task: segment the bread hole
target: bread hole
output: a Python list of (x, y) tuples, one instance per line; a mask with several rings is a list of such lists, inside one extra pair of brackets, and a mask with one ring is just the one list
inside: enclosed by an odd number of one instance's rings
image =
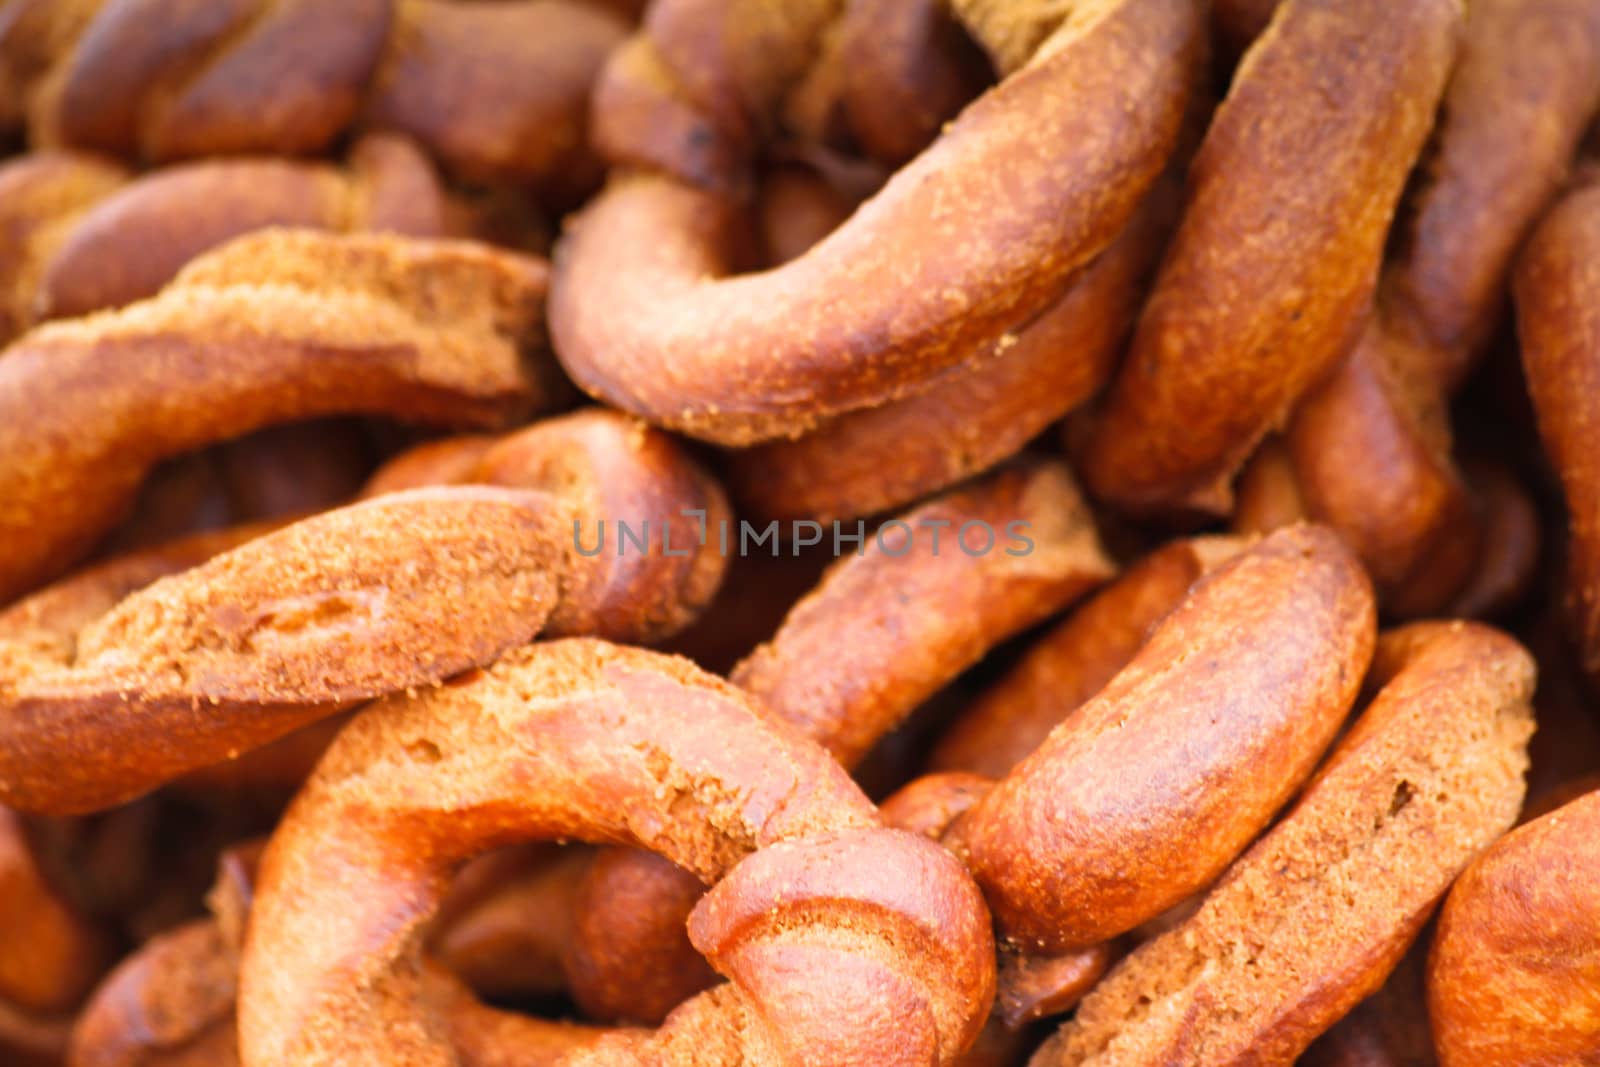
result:
[(437, 744), (426, 738), (421, 738), (404, 743), (404, 750), (408, 757), (419, 763), (435, 764), (443, 760), (443, 752)]
[(1397, 784), (1388, 809), (1388, 818), (1393, 818), (1409, 804), (1416, 794), (1415, 787), (1408, 781), (1402, 780)]
[(269, 629), (281, 633), (293, 633), (309, 628), (327, 626), (339, 619), (356, 611), (357, 607), (351, 599), (335, 593), (327, 596), (302, 598), (287, 601), (281, 610), (265, 612), (257, 619), (255, 630)]

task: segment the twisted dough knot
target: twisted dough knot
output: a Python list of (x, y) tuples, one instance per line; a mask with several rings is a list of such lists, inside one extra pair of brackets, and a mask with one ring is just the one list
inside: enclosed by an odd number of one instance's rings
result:
[[(1192, 0), (1120, 0), (1061, 6), (1037, 0), (999, 16), (973, 5), (972, 29), (995, 45), (1008, 73), (835, 232), (797, 260), (762, 274), (727, 279), (741, 203), (728, 192), (689, 185), (694, 169), (674, 165), (684, 147), (708, 143), (742, 164), (787, 87), (816, 52), (839, 5), (821, 0), (781, 5), (725, 0), (708, 5), (670, 0), (651, 9), (644, 36), (616, 56), (597, 94), (598, 137), (615, 159), (665, 166), (666, 172), (622, 175), (576, 219), (561, 247), (552, 295), (551, 322), (558, 355), (579, 385), (617, 406), (707, 440), (738, 446), (798, 434), (826, 418), (906, 397), (971, 358), (1061, 295), (1067, 277), (1111, 243), (1162, 169), (1176, 141), (1197, 61), (1202, 21)], [(1049, 11), (1020, 50), (1001, 32)], [(664, 147), (637, 140), (665, 137)]]
[[(696, 510), (716, 524), (727, 512), (719, 488), (662, 435), (611, 413), (588, 412), (540, 424), (491, 444), (458, 480), (483, 483), (394, 493), (300, 521), (129, 593), (131, 583), (150, 580), (175, 562), (160, 552), (153, 563), (124, 563), (59, 584), (0, 614), (0, 800), (29, 810), (84, 811), (126, 800), (182, 773), (247, 751), (346, 705), (441, 681), (540, 635), (600, 634), (622, 640), (655, 640), (685, 625), (714, 594), (725, 564), (714, 543), (698, 544)], [(584, 552), (593, 536), (577, 525), (610, 515), (656, 531), (648, 552)], [(192, 552), (214, 551), (215, 539), (203, 539)]]
[(598, 175), (584, 138), (589, 90), (604, 58), (626, 33), (625, 22), (583, 3), (556, 0), (492, 3), (386, 0), (11, 0), (0, 11), (0, 81), (10, 112), (28, 111), (32, 140), (38, 146), (82, 148), (155, 162), (247, 153), (295, 155), (323, 152), (351, 125), (410, 133), (463, 178), (535, 181), (562, 198), (580, 191)]
[(993, 993), (993, 944), (980, 896), (952, 858), (926, 839), (878, 827), (875, 811), (824, 750), (767, 722), (749, 697), (680, 660), (586, 639), (529, 646), (465, 682), (412, 698), (393, 697), (363, 714), (339, 738), (286, 817), (268, 848), (242, 965), (240, 1044), (245, 1064), (456, 1063), (439, 1021), (420, 994), (420, 937), (453, 867), (477, 851), (518, 838), (556, 837), (639, 843), (716, 885), (689, 920), (692, 940), (732, 982), (685, 1003), (657, 1033), (616, 1035), (564, 1062), (751, 1064), (949, 1063), (975, 1038)]
[(114, 313), (43, 326), (11, 345), (0, 365), (0, 601), (37, 585), (81, 558), (126, 511), (145, 476), (162, 459), (271, 424), (337, 413), (370, 413), (423, 422), (494, 426), (562, 395), (554, 368), (539, 363), (545, 266), (539, 261), (464, 243), (412, 242), (396, 238), (267, 231), (240, 239), (192, 263), (161, 295)]

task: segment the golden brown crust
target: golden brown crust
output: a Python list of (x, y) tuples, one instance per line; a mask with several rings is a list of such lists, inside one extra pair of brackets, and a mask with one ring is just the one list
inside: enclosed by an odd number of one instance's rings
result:
[(113, 162), (85, 154), (46, 151), (29, 154), (0, 165), (0, 341), (9, 341), (38, 318), (35, 306), (42, 268), (52, 251), (70, 231), (72, 222), (81, 212), (113, 193), (129, 179), (128, 173)]
[(241, 1039), (246, 1062), (451, 1063), (437, 1020), (420, 1010), (416, 946), (451, 865), (495, 842), (543, 836), (638, 843), (718, 884), (691, 918), (690, 939), (733, 983), (689, 1001), (656, 1034), (611, 1036), (574, 1063), (661, 1062), (663, 1051), (692, 1041), (706, 1063), (864, 1063), (863, 1051), (915, 1047), (933, 1062), (948, 1063), (977, 1033), (993, 990), (992, 943), (978, 894), (947, 853), (912, 835), (877, 828), (874, 809), (821, 749), (768, 723), (744, 694), (677, 659), (585, 640), (531, 645), (463, 684), (378, 704), (346, 730), (280, 827), (268, 851), (245, 952), (241, 997)]
[(395, 137), (371, 137), (354, 147), (348, 168), (264, 158), (211, 161), (163, 168), (121, 187), (74, 218), (38, 267), (37, 289), (18, 298), (31, 306), (31, 321), (81, 315), (153, 296), (193, 258), (242, 234), (275, 226), (341, 231), (372, 230), (426, 238), (449, 237), (445, 194), (427, 159), (410, 143)]
[[(0, 795), (30, 810), (88, 810), (134, 796), (166, 780), (269, 741), (349, 704), (410, 687), (429, 685), (493, 658), (539, 634), (599, 633), (622, 639), (656, 638), (683, 626), (714, 595), (724, 562), (713, 541), (696, 545), (694, 508), (716, 521), (727, 512), (720, 490), (664, 436), (611, 413), (586, 411), (511, 434), (486, 452), (469, 485), (395, 492), (295, 523), (127, 595), (101, 581), (89, 599), (48, 590), (0, 615)], [(613, 535), (608, 549), (587, 556), (576, 526), (606, 515), (655, 528), (652, 552), (623, 555)], [(663, 523), (671, 526), (675, 554), (661, 551)]]
[[(152, 938), (120, 965), (98, 989), (74, 1025), (66, 1067), (237, 1067), (239, 1063), (236, 1010), (240, 948), (254, 891), (262, 843), (254, 842), (225, 851), (220, 860), (217, 881), (207, 901), (212, 914)], [(455, 978), (429, 962), (424, 977), (427, 999), (443, 1018), (450, 1042), (466, 1067), (552, 1067), (568, 1052), (598, 1040), (600, 1029), (509, 1014), (483, 1006)]]
[(1399, 236), (1398, 252), (1385, 274), (1382, 291), (1384, 314), (1400, 334), (1422, 350), (1431, 377), (1452, 391), (1476, 362), (1504, 311), (1506, 279), (1514, 253), (1566, 177), (1582, 134), (1600, 110), (1600, 8), (1588, 0), (1471, 0), (1460, 57), (1444, 98), (1430, 153), (1424, 158), (1422, 180)]
[(1560, 477), (1566, 500), (1571, 532), (1569, 591), (1584, 668), (1592, 674), (1600, 669), (1600, 454), (1595, 447), (1595, 430), (1600, 414), (1593, 403), (1600, 390), (1600, 273), (1600, 181), (1581, 184), (1554, 207), (1525, 248), (1517, 265), (1515, 292), (1524, 371), (1537, 416), (1545, 451)]
[(363, 109), (362, 122), (370, 127), (403, 131), (425, 144), (455, 175), (466, 181), (532, 179), (558, 202), (586, 192), (598, 181), (599, 167), (587, 141), (589, 92), (607, 56), (624, 38), (627, 28), (618, 18), (576, 0), (524, 0), (512, 3), (411, 1), (398, 4), (396, 28)]
[(778, 633), (734, 668), (729, 679), (758, 698), (771, 714), (823, 745), (847, 766), (853, 766), (911, 710), (999, 642), (1061, 609), (1112, 574), (1087, 510), (1064, 465), (1022, 461), (927, 503), (870, 534), (864, 553), (835, 563), (815, 590), (791, 609)]
[(1300, 1067), (1434, 1067), (1437, 1063), (1427, 1015), (1424, 973), (1430, 934), (1425, 930), (1382, 986), (1314, 1042), (1297, 1062)]
[(1478, 567), (1488, 523), (1496, 520), (1472, 499), (1452, 459), (1447, 400), (1485, 346), (1500, 316), (1510, 256), (1565, 173), (1581, 132), (1600, 104), (1600, 7), (1571, 0), (1493, 0), (1471, 6), (1461, 53), (1410, 202), (1391, 238), (1394, 253), (1380, 285), (1380, 301), (1360, 341), (1335, 375), (1299, 408), (1289, 438), (1310, 516), (1338, 528), (1371, 571), (1387, 609), (1401, 617), (1438, 613), (1458, 597)]
[[(710, 441), (741, 446), (805, 431), (826, 417), (903, 397), (1042, 310), (1069, 276), (1109, 244), (1162, 169), (1175, 143), (1199, 47), (1198, 13), (1188, 0), (1120, 0), (1059, 17), (1031, 60), (972, 105), (846, 224), (804, 256), (770, 272), (728, 279), (728, 241), (737, 211), (726, 195), (694, 189), (670, 177), (635, 174), (616, 179), (571, 225), (558, 253), (551, 319), (557, 350), (575, 381), (611, 403)], [(641, 43), (625, 51), (614, 76), (637, 81), (634, 92), (646, 101), (675, 96), (706, 117), (701, 129), (740, 158), (750, 145), (749, 121), (781, 97), (786, 64), (800, 64), (828, 23), (826, 4), (789, 5), (781, 20), (758, 4), (657, 4), (648, 21), (654, 66), (638, 70)], [(1110, 112), (1125, 118), (1109, 128), (1100, 117)], [(601, 117), (629, 110), (602, 103)]]
[(1196, 580), (1243, 549), (1247, 543), (1239, 538), (1216, 537), (1176, 542), (1155, 551), (1131, 567), (1037, 641), (1005, 676), (982, 693), (935, 745), (927, 760), (932, 770), (966, 770), (1001, 779), (1045, 740), (1054, 727), (1098, 692), (1134, 657), (1156, 623), (1178, 605)]
[[(638, 849), (601, 848), (583, 874), (570, 902), (571, 933), (563, 959), (570, 994), (588, 1019), (659, 1025), (682, 1002), (714, 984), (718, 977), (691, 943), (684, 923), (705, 891), (698, 879), (654, 853)], [(674, 922), (663, 922), (659, 916), (673, 916)]]
[(963, 33), (947, 2), (940, 0), (852, 0), (837, 25), (837, 48), (841, 70), (839, 101), (854, 141), (873, 159), (895, 167), (911, 159), (939, 134), (943, 125), (982, 89), (989, 73), (981, 55)]
[(1085, 472), (1093, 492), (1127, 509), (1230, 511), (1232, 477), (1264, 435), (1282, 425), (1298, 397), (1329, 369), (1354, 339), (1374, 286), (1386, 234), (1407, 175), (1421, 148), (1455, 53), (1461, 14), (1457, 0), (1435, 0), (1397, 5), (1381, 0), (1288, 0), (1245, 58), (1189, 172), (1189, 205), (1140, 323), (1130, 353), (1088, 446)]
[(541, 262), (462, 243), (421, 242), (378, 236), (343, 237), (299, 231), (267, 231), (239, 239), (193, 262), (161, 295), (121, 311), (39, 328), (14, 344), (0, 359), (0, 539), (0, 601), (45, 581), (85, 554), (131, 503), (137, 486), (158, 460), (273, 423), (339, 412), (379, 413), (419, 421), (494, 424), (556, 395), (541, 381), (539, 300), (546, 276)]
[(943, 836), (950, 824), (992, 789), (995, 781), (982, 775), (959, 771), (927, 774), (911, 781), (879, 804), (881, 814), (886, 824), (938, 840)]
[(1307, 515), (1336, 529), (1367, 568), (1386, 607), (1405, 617), (1439, 612), (1468, 580), (1479, 555), (1478, 517), (1450, 451), (1450, 434), (1444, 398), (1435, 379), (1419, 378), (1422, 355), (1405, 345), (1376, 315), (1371, 317), (1350, 354), (1323, 385), (1309, 394), (1296, 412), (1287, 437)]
[(1514, 640), (1474, 623), (1415, 624), (1384, 636), (1375, 660), (1374, 681), (1385, 685), (1287, 815), (1231, 868), (1190, 919), (1133, 952), (1082, 1001), (1076, 1016), (1033, 1058), (1036, 1067), (1072, 1064), (1289, 1063), (1322, 1031), (1383, 983), (1453, 879), (1475, 854), (1512, 824), (1522, 800), (1534, 662)]
[(541, 182), (565, 197), (593, 182), (595, 163), (584, 142), (588, 91), (605, 57), (627, 32), (623, 19), (575, 0), (521, 0), (515, 3), (440, 2), (436, 0), (214, 0), (69, 0), (62, 14), (22, 13), (24, 24), (0, 35), (0, 112), (29, 109), (32, 140), (41, 145), (78, 147), (155, 162), (241, 154), (303, 155), (323, 151), (350, 127), (400, 130), (416, 134), (448, 169), (469, 179)]
[(1428, 1005), (1441, 1065), (1450, 1067), (1546, 1063), (1588, 1063), (1600, 1055), (1600, 954), (1596, 950), (1596, 931), (1600, 918), (1600, 793), (1589, 793), (1506, 835), (1461, 874), (1442, 909), (1428, 968)]
[(1374, 642), (1375, 608), (1365, 575), (1329, 530), (1300, 525), (1268, 536), (1195, 584), (1182, 603), (1159, 623), (1134, 659), (952, 827), (945, 841), (973, 870), (1007, 939), (1030, 952), (1086, 947), (1133, 928), (1208, 885), (1263, 828), (1315, 766), (1356, 696)]
[[(1081, 499), (1064, 465), (1023, 460), (893, 520), (897, 528), (869, 536), (861, 555), (848, 555), (831, 566), (815, 589), (792, 606), (776, 634), (733, 668), (729, 679), (757, 699), (764, 712), (822, 746), (849, 769), (918, 706), (1002, 640), (1057, 611), (1112, 573)], [(610, 857), (606, 870), (592, 876), (587, 912), (579, 921), (595, 934), (575, 945), (568, 964), (595, 986), (625, 990), (638, 985), (636, 969), (658, 975), (664, 991), (654, 999), (616, 996), (609, 1005), (626, 1018), (648, 1019), (673, 995), (698, 989), (704, 974), (682, 951), (676, 936), (695, 898), (691, 879), (642, 854)], [(608, 942), (601, 931), (629, 930), (626, 942)], [(995, 541), (983, 552), (982, 531), (992, 532)], [(1014, 523), (1031, 544), (1013, 540)]]
[(1009, 333), (914, 396), (840, 417), (795, 440), (772, 442), (734, 453), (728, 461), (732, 493), (755, 516), (830, 521), (880, 513), (949, 486), (1008, 457), (1097, 391), (1109, 376), (1168, 232), (1176, 203), (1176, 183), (1163, 180), (1114, 243), (1072, 279), (1067, 290), (1022, 329)]

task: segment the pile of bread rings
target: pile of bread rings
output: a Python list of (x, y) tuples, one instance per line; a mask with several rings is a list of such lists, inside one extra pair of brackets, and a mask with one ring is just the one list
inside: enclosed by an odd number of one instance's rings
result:
[(0, 1063), (32, 1067), (1030, 1067), (1548, 1065), (1600, 1060), (1600, 0), (0, 0), (0, 799)]

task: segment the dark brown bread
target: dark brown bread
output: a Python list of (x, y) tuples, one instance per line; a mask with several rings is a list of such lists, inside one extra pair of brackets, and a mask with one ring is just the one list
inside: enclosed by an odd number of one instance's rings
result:
[(1286, 420), (1299, 396), (1331, 368), (1355, 338), (1374, 287), (1385, 237), (1408, 173), (1421, 149), (1456, 51), (1462, 11), (1457, 0), (1428, 0), (1397, 5), (1384, 0), (1287, 0), (1247, 54), (1189, 172), (1189, 203), (1125, 362), (1087, 449), (1085, 474), (1094, 493), (1127, 509), (1231, 511), (1233, 476), (1260, 440)]
[(578, 0), (519, 0), (495, 3), (418, 0), (48, 0), (62, 11), (40, 11), (38, 0), (11, 0), (0, 10), (0, 118), (26, 110), (33, 143), (78, 148), (157, 163), (222, 155), (306, 155), (325, 151), (347, 130), (396, 130), (415, 135), (450, 171), (470, 180), (496, 179), (538, 185), (558, 200), (590, 187), (598, 169), (585, 137), (589, 90), (605, 58), (626, 32), (625, 21)]
[(1485, 348), (1504, 310), (1504, 286), (1513, 253), (1564, 178), (1583, 130), (1600, 107), (1600, 6), (1588, 0), (1488, 0), (1470, 5), (1463, 46), (1410, 200), (1396, 225), (1374, 315), (1354, 350), (1327, 383), (1310, 395), (1297, 414), (1288, 436), (1309, 515), (1338, 529), (1368, 566), (1386, 608), (1398, 616), (1436, 614), (1460, 597), (1492, 547), (1487, 544), (1494, 503), (1475, 500), (1452, 457), (1448, 399)]
[(912, 397), (842, 416), (797, 439), (776, 441), (733, 453), (729, 458), (730, 491), (755, 516), (830, 521), (880, 513), (943, 489), (1009, 457), (1096, 392), (1109, 376), (1177, 212), (1177, 181), (1161, 180), (1116, 241), (1071, 279), (1065, 293), (1017, 331), (1010, 332)]
[[(757, 699), (764, 712), (822, 746), (848, 768), (855, 768), (870, 749), (925, 700), (1007, 637), (1051, 615), (1112, 573), (1077, 488), (1062, 464), (1022, 460), (906, 513), (869, 538), (860, 555), (848, 555), (831, 566), (815, 589), (792, 606), (776, 634), (733, 668), (729, 679)], [(607, 858), (605, 875), (591, 878), (587, 913), (578, 920), (592, 935), (575, 943), (568, 963), (590, 989), (611, 989), (604, 1016), (657, 1022), (656, 1013), (704, 985), (704, 970), (684, 952), (679, 932), (697, 895), (693, 878), (649, 854), (635, 850)], [(628, 995), (639, 969), (652, 974), (659, 989), (648, 999)], [(992, 532), (995, 541), (984, 550), (984, 531)], [(1012, 536), (1018, 523), (1027, 545)]]
[[(275, 226), (320, 229), (338, 232), (371, 231), (426, 238), (468, 236), (454, 222), (449, 198), (427, 158), (410, 142), (393, 136), (373, 136), (356, 143), (344, 168), (266, 158), (234, 159), (172, 166), (149, 173), (109, 193), (58, 228), (26, 280), (35, 286), (15, 297), (31, 313), (28, 322), (81, 315), (153, 296), (193, 258), (242, 234)], [(8, 167), (25, 167), (30, 156)]]
[(1522, 799), (1535, 665), (1522, 647), (1497, 631), (1470, 623), (1416, 624), (1384, 636), (1375, 660), (1374, 681), (1384, 686), (1288, 814), (1229, 870), (1190, 919), (1131, 953), (1080, 1005), (1076, 1016), (1033, 1058), (1032, 1065), (1289, 1064), (1315, 1037), (1383, 983), (1451, 882), (1473, 857), (1514, 823)]
[[(968, 108), (845, 224), (808, 253), (773, 271), (730, 278), (729, 242), (741, 213), (737, 199), (687, 182), (726, 187), (757, 148), (756, 131), (817, 47), (837, 8), (821, 0), (774, 6), (743, 0), (707, 5), (673, 0), (653, 7), (645, 35), (617, 54), (597, 92), (598, 135), (614, 161), (662, 166), (672, 175), (632, 173), (619, 177), (572, 223), (558, 252), (550, 322), (558, 354), (578, 384), (614, 405), (707, 440), (738, 446), (799, 434), (829, 417), (903, 398), (970, 358), (1058, 298), (1070, 274), (1109, 246), (1161, 172), (1176, 143), (1200, 49), (1200, 18), (1192, 0), (1118, 0), (1068, 12), (1047, 0), (1029, 0), (1018, 10), (1041, 20), (1026, 52), (1004, 55), (1005, 79)], [(673, 165), (679, 145), (732, 160), (734, 174), (696, 175), (697, 166)], [(1006, 21), (972, 27), (981, 40), (990, 28), (1003, 49)]]
[[(156, 936), (124, 960), (99, 988), (74, 1025), (65, 1067), (237, 1067), (239, 1063), (236, 1017), (239, 957), (255, 886), (261, 843), (251, 843), (227, 850), (220, 859), (217, 881), (207, 901), (212, 914)], [(497, 1011), (483, 1006), (450, 974), (429, 963), (423, 979), (429, 1003), (442, 1017), (452, 1045), (464, 1067), (553, 1067), (570, 1051), (599, 1039), (599, 1029)]]

